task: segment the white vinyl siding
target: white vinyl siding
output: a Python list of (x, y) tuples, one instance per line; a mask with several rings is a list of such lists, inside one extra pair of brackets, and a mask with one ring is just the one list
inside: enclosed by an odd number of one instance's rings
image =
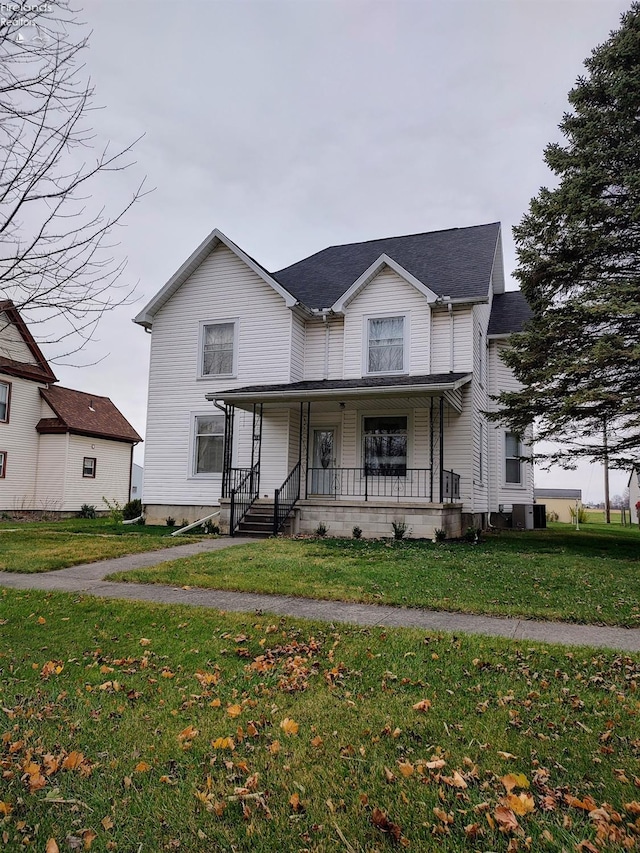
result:
[[(190, 452), (191, 411), (221, 413), (204, 399), (205, 393), (247, 385), (289, 382), (291, 374), (291, 313), (280, 296), (241, 260), (224, 245), (219, 245), (205, 259), (155, 316), (152, 335), (148, 406), (148, 421), (145, 451), (143, 497), (144, 503), (182, 505), (215, 505), (220, 498), (221, 480), (188, 478), (191, 463)], [(209, 377), (197, 380), (198, 336), (200, 321), (228, 321), (231, 307), (237, 322), (237, 358), (236, 375), (232, 378)], [(236, 412), (236, 428), (238, 432), (241, 413)], [(251, 416), (247, 415), (247, 430), (251, 431)], [(237, 448), (242, 442), (241, 435), (236, 435)]]
[(18, 330), (8, 318), (6, 314), (2, 312), (0, 315), (0, 356), (7, 358), (20, 363), (32, 365), (37, 364), (37, 362)]
[(430, 309), (426, 298), (394, 271), (385, 266), (358, 294), (345, 309), (344, 334), (344, 378), (360, 377), (368, 372), (366, 359), (363, 354), (367, 351), (368, 319), (398, 316), (403, 316), (405, 325), (405, 347), (403, 371), (415, 375), (429, 374), (430, 370), (429, 352), (430, 320)]
[(293, 382), (301, 381), (304, 377), (305, 359), (305, 322), (293, 312), (291, 312), (291, 354), (290, 381)]
[(471, 307), (454, 307), (450, 313), (445, 309), (439, 308), (432, 313), (432, 320), (431, 353), (432, 365), (431, 372), (435, 373), (452, 372), (472, 372), (474, 362), (473, 319), (473, 313)]
[(320, 319), (307, 321), (306, 330), (304, 380), (337, 379), (343, 378), (344, 320), (341, 316), (328, 316), (326, 322)]
[[(118, 501), (121, 505), (129, 501), (129, 491), (131, 456), (131, 444), (86, 436), (68, 435), (68, 445), (66, 466), (65, 491), (62, 509), (69, 511), (78, 511), (83, 504), (95, 505), (98, 510), (103, 510), (107, 507), (101, 498), (105, 497), (111, 502)], [(83, 462), (85, 458), (96, 458), (95, 477), (83, 477)], [(66, 439), (66, 435), (48, 436), (53, 439)]]
[(16, 377), (11, 377), (6, 380), (11, 382), (10, 422), (0, 424), (0, 450), (7, 452), (7, 466), (6, 475), (0, 482), (0, 511), (7, 511), (38, 508), (35, 504), (36, 476), (39, 436), (35, 428), (41, 416), (41, 401), (38, 383)]

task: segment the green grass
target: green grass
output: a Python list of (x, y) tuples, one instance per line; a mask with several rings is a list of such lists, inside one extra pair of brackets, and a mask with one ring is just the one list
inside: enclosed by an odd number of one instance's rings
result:
[(317, 598), (380, 603), (476, 613), (627, 626), (640, 626), (640, 531), (632, 529), (590, 526), (577, 532), (567, 525), (555, 525), (544, 531), (493, 534), (479, 545), (401, 541), (396, 543), (365, 540), (299, 540), (271, 539), (205, 555), (172, 561), (157, 567), (112, 575), (116, 580), (271, 593)]
[[(33, 592), (4, 591), (0, 597), (0, 674), (1, 740), (0, 836), (6, 850), (41, 849), (53, 838), (61, 851), (90, 840), (93, 851), (302, 851), (391, 851), (397, 849), (453, 851), (525, 849), (567, 851), (586, 840), (595, 845), (599, 828), (610, 836), (610, 849), (624, 849), (624, 839), (637, 840), (639, 717), (640, 656), (402, 630), (327, 626), (272, 618)], [(297, 733), (286, 734), (286, 719), (298, 725)], [(605, 809), (589, 818), (594, 805)]]
[(157, 550), (195, 541), (193, 536), (170, 537), (171, 529), (164, 526), (148, 526), (113, 524), (108, 518), (91, 520), (75, 519), (64, 521), (19, 523), (8, 521), (0, 522), (0, 571), (32, 573), (49, 571), (77, 564), (118, 557), (128, 554)]

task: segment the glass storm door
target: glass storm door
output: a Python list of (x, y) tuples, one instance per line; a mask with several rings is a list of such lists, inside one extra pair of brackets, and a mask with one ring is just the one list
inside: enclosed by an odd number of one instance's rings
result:
[(335, 490), (335, 430), (331, 428), (313, 429), (313, 452), (312, 493), (323, 495), (333, 494)]

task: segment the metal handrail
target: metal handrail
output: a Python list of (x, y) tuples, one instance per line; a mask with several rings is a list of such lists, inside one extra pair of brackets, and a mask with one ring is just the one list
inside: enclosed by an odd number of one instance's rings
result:
[(230, 509), (229, 532), (230, 536), (234, 536), (235, 532), (259, 494), (259, 481), (260, 463), (258, 462), (250, 469), (245, 469), (241, 475), (242, 469), (234, 469), (234, 476), (237, 471), (238, 475), (235, 481), (237, 485), (230, 491)]
[(274, 499), (273, 535), (277, 535), (281, 530), (295, 505), (300, 497), (300, 482), (301, 464), (299, 461), (288, 475), (280, 488), (275, 490)]
[[(389, 466), (388, 470), (366, 467), (360, 468), (316, 467), (307, 469), (307, 494), (332, 498), (350, 496), (363, 498), (366, 502), (371, 498), (391, 498), (399, 501), (405, 498), (423, 498), (433, 503), (433, 481), (430, 468), (406, 468), (402, 466)], [(452, 471), (442, 471), (443, 490), (442, 501), (460, 500), (460, 476)]]

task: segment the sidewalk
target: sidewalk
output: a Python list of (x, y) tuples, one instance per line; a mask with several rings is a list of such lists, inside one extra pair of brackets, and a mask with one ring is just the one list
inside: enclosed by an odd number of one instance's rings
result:
[(256, 540), (240, 537), (230, 540), (225, 538), (202, 541), (161, 551), (130, 555), (115, 559), (80, 565), (42, 574), (19, 574), (0, 572), (0, 587), (67, 592), (80, 592), (101, 597), (207, 607), (225, 611), (248, 612), (258, 611), (304, 619), (385, 627), (409, 627), (427, 630), (486, 635), (569, 645), (582, 645), (640, 652), (640, 629), (631, 629), (481, 616), (406, 608), (217, 590), (175, 588), (168, 586), (108, 582), (102, 579), (108, 574), (152, 566), (179, 558), (248, 543)]

